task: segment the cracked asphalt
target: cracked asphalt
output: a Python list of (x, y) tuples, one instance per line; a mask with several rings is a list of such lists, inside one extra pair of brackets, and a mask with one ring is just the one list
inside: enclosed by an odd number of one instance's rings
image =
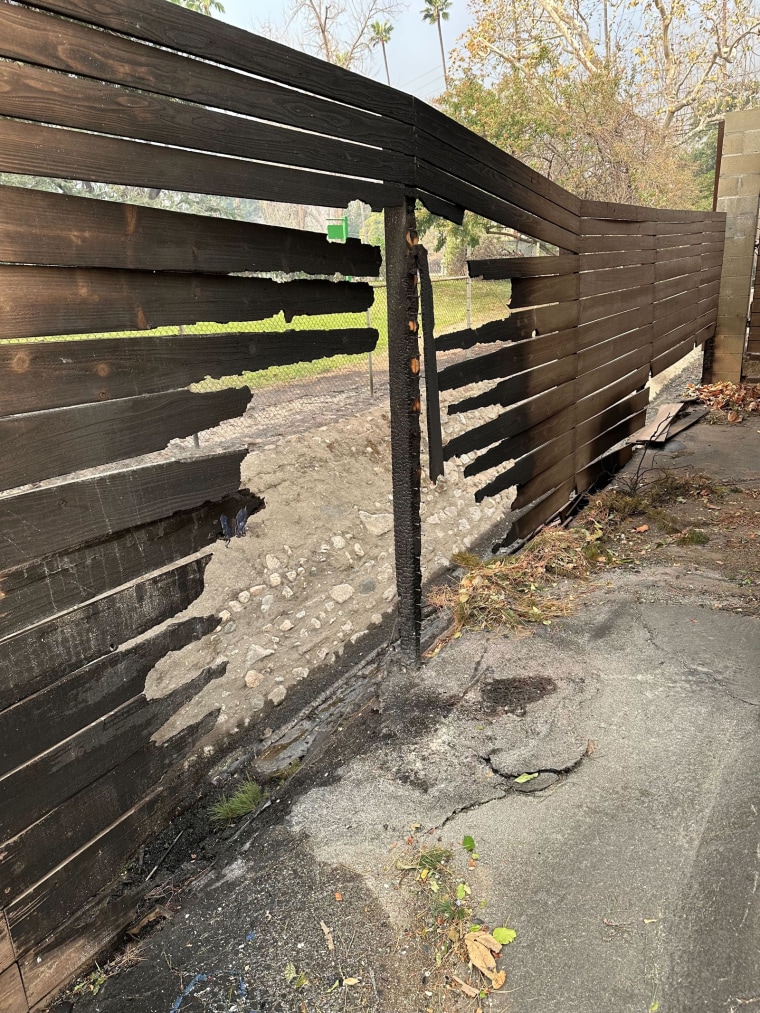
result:
[[(605, 573), (584, 590), (577, 612), (523, 640), (486, 632), (461, 636), (415, 672), (389, 662), (377, 672), (374, 695), (301, 770), (199, 879), (172, 898), (173, 917), (142, 944), (142, 961), (76, 1005), (84, 1011), (159, 1013), (311, 1013), (359, 1010), (392, 1013), (492, 1010), (513, 1013), (585, 1013), (592, 1009), (629, 1013), (733, 1013), (760, 1004), (760, 721), (760, 620), (739, 610), (756, 592), (686, 563)], [(515, 928), (518, 938), (504, 950), (505, 988), (474, 1001), (434, 983), (434, 952), (415, 926), (414, 901), (395, 864), (408, 839), (452, 845), (484, 923)], [(747, 431), (741, 451), (727, 449), (732, 436), (697, 428), (678, 437), (697, 468), (758, 486), (758, 435)], [(470, 864), (459, 842), (473, 836), (479, 858)], [(521, 786), (514, 779), (524, 772), (543, 772)]]

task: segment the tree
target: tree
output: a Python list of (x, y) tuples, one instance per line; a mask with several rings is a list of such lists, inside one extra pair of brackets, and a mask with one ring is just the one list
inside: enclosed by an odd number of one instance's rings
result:
[(389, 22), (382, 22), (377, 20), (370, 25), (372, 33), (371, 42), (372, 47), (381, 46), (387, 81), (389, 86), (391, 84), (386, 51), (386, 46), (390, 39), (391, 34), (393, 30), (393, 25)]
[(621, 0), (603, 7), (601, 25), (597, 0), (471, 0), (473, 23), (464, 36), (464, 63), (471, 74), (502, 76), (509, 67), (533, 83), (539, 78), (582, 82), (600, 76), (616, 81), (621, 99), (629, 102), (639, 115), (651, 118), (673, 139), (686, 143), (715, 119), (721, 107), (755, 82), (760, 61), (760, 16), (755, 0)]
[(284, 24), (279, 26), (271, 23), (264, 23), (260, 27), (264, 34), (278, 39), (296, 48), (348, 69), (364, 70), (372, 58), (372, 51), (376, 45), (373, 22), (395, 18), (404, 7), (402, 0), (290, 0)]
[(211, 15), (212, 11), (220, 13), (224, 13), (225, 9), (222, 3), (217, 0), (171, 0), (171, 2), (190, 10), (207, 15)]
[(451, 4), (451, 0), (424, 0), (425, 6), (421, 12), (423, 20), (428, 23), (437, 25), (438, 30), (444, 80), (446, 90), (448, 90), (449, 86), (442, 32), (441, 21), (449, 19), (449, 11)]

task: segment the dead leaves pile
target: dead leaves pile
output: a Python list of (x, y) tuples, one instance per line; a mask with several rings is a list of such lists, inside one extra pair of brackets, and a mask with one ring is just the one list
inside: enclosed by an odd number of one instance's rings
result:
[(687, 395), (700, 401), (730, 424), (740, 424), (747, 415), (760, 413), (760, 385), (744, 384), (735, 384), (728, 382), (719, 382), (710, 384), (699, 385), (689, 384), (686, 389)]

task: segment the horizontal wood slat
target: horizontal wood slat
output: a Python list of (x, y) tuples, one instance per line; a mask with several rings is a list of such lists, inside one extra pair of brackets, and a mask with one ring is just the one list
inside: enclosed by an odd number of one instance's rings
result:
[(6, 969), (0, 972), (0, 1009), (5, 1013), (27, 1013), (28, 1005), (18, 965), (13, 964)]
[(627, 309), (634, 310), (646, 305), (651, 305), (653, 301), (653, 285), (645, 285), (644, 286), (587, 297), (580, 300), (579, 313), (579, 324), (588, 323), (623, 312)]
[(635, 308), (625, 308), (621, 312), (582, 324), (578, 328), (578, 347), (579, 351), (599, 343), (607, 341), (626, 333), (631, 335), (631, 341), (632, 345), (636, 343), (634, 332), (639, 328), (651, 326), (652, 318), (652, 306), (645, 304)]
[[(16, 7), (0, 0), (0, 12), (6, 30), (0, 38), (0, 55), (152, 93), (160, 94), (332, 136), (413, 153), (412, 125), (390, 119), (338, 102), (333, 102), (247, 74), (114, 34), (105, 35), (98, 29), (24, 7)], [(284, 67), (289, 67), (293, 51), (288, 49)], [(317, 61), (316, 70), (322, 70), (322, 61)]]
[(103, 540), (46, 557), (25, 562), (17, 567), (0, 573), (0, 636), (10, 636), (67, 610), (75, 608), (96, 597), (200, 551), (221, 537), (220, 514), (234, 515), (244, 504), (252, 515), (264, 506), (263, 500), (243, 490), (232, 497), (106, 536)]
[[(106, 714), (62, 743), (0, 779), (0, 842), (11, 840), (46, 814), (101, 777), (134, 753), (149, 746), (152, 735), (182, 706), (197, 695), (209, 682), (223, 675), (226, 665), (205, 669), (165, 697), (149, 700), (141, 693), (111, 712)], [(150, 670), (150, 666), (144, 669), (145, 676)]]
[(213, 711), (200, 721), (187, 726), (161, 746), (153, 743), (127, 757), (110, 771), (50, 810), (44, 817), (4, 844), (0, 861), (0, 877), (9, 891), (8, 896), (19, 897), (59, 864), (61, 854), (60, 841), (65, 840), (68, 854), (75, 853), (131, 808), (157, 785), (173, 764), (183, 759), (200, 738), (212, 730), (219, 712)]
[(0, 908), (0, 972), (4, 971), (14, 962), (15, 957), (9, 933), (6, 919), (3, 910)]
[(0, 186), (0, 262), (68, 267), (92, 267), (160, 271), (227, 274), (232, 272), (277, 271), (332, 275), (336, 273), (361, 277), (378, 276), (381, 264), (380, 249), (350, 238), (344, 243), (331, 243), (322, 235), (301, 230), (257, 224), (21, 188)]
[(586, 218), (609, 219), (617, 221), (646, 222), (664, 222), (677, 224), (698, 225), (705, 221), (723, 221), (725, 216), (721, 213), (713, 213), (702, 211), (677, 210), (652, 208), (647, 206), (620, 204), (584, 199), (581, 203), (580, 213)]
[(99, 133), (207, 152), (400, 183), (414, 182), (405, 178), (412, 164), (405, 155), (249, 119), (160, 96), (124, 90), (118, 87), (39, 68), (18, 65), (0, 61), (0, 115), (92, 131), (96, 125)]
[(170, 390), (203, 380), (206, 376), (219, 377), (342, 354), (355, 354), (374, 350), (378, 337), (377, 330), (362, 328), (347, 329), (203, 334), (122, 339), (103, 339), (22, 344), (0, 344), (0, 362), (4, 383), (0, 412), (15, 414), (136, 396)]
[(499, 545), (494, 546), (494, 550), (510, 545), (528, 538), (544, 525), (555, 517), (572, 500), (574, 492), (574, 481), (570, 480), (563, 483), (541, 501), (514, 521), (505, 539)]
[(152, 143), (127, 140), (62, 128), (0, 118), (0, 171), (190, 192), (211, 194), (340, 207), (358, 198), (376, 209), (402, 200), (403, 189), (398, 186), (342, 176), (171, 148)]
[(503, 406), (537, 395), (549, 389), (565, 383), (576, 375), (578, 365), (577, 356), (569, 355), (562, 359), (553, 361), (516, 376), (503, 380), (487, 390), (472, 395), (458, 402), (449, 405), (447, 413), (452, 414), (470, 411), (490, 405), (499, 404)]
[(642, 251), (653, 250), (657, 248), (656, 238), (650, 234), (645, 234), (634, 237), (609, 235), (598, 236), (592, 235), (581, 235), (579, 241), (579, 253), (583, 255), (593, 255), (616, 252), (627, 253), (637, 253)]
[[(133, 584), (108, 596), (52, 619), (44, 625), (37, 625), (0, 642), (0, 664), (6, 675), (0, 686), (0, 727), (12, 717), (9, 713), (19, 701), (32, 697), (36, 700), (47, 687), (105, 655), (113, 658), (113, 652), (124, 643), (145, 633), (189, 606), (203, 592), (205, 567), (211, 556), (205, 556)], [(9, 744), (0, 735), (0, 757), (4, 756)]]
[(194, 507), (236, 493), (240, 483), (240, 465), (248, 450), (244, 450), (207, 457), (143, 466), (77, 481), (62, 482), (50, 487), (0, 498), (0, 530), (13, 533), (13, 539), (0, 546), (0, 569), (15, 567), (30, 559), (41, 557)]
[(584, 271), (579, 277), (580, 285), (580, 297), (584, 298), (634, 289), (653, 284), (655, 277), (654, 265), (646, 264), (640, 266), (607, 270)]
[(578, 239), (575, 233), (531, 213), (501, 197), (489, 193), (421, 158), (418, 164), (417, 183), (421, 188), (462, 205), (468, 210), (532, 237), (574, 252), (578, 246)]
[(520, 278), (533, 278), (551, 275), (560, 275), (576, 273), (580, 268), (578, 255), (559, 255), (558, 256), (514, 257), (468, 260), (468, 272), (471, 277), (479, 277), (485, 280), (502, 280)]
[(579, 255), (580, 270), (584, 272), (645, 265), (654, 263), (658, 256), (658, 252), (653, 247), (648, 249), (628, 250), (623, 250), (608, 252), (583, 253)]
[[(78, 669), (0, 713), (0, 778), (43, 753), (142, 692), (147, 674), (167, 653), (178, 650), (212, 631), (219, 624), (215, 615), (200, 619), (191, 619), (171, 625), (154, 636), (130, 648), (117, 650)], [(168, 615), (174, 615), (193, 600), (203, 588), (196, 586), (177, 599), (176, 605), (168, 610)], [(175, 579), (175, 583), (181, 588), (181, 581)], [(195, 574), (186, 574), (191, 581)]]
[(465, 329), (444, 335), (436, 339), (435, 346), (437, 351), (445, 351), (470, 348), (479, 344), (487, 344), (495, 342), (517, 341), (528, 340), (536, 335), (544, 335), (552, 332), (565, 330), (575, 325), (577, 321), (577, 307), (571, 303), (563, 303), (517, 312), (502, 320), (492, 321), (476, 328)]
[(553, 360), (572, 354), (577, 346), (577, 333), (574, 329), (550, 334), (509, 345), (496, 351), (458, 362), (441, 370), (439, 374), (439, 390), (457, 389), (468, 384), (498, 379), (538, 367)]
[(225, 419), (238, 417), (244, 413), (251, 397), (250, 389), (242, 387), (201, 394), (183, 391), (136, 397), (70, 408), (41, 411), (0, 419), (0, 491), (163, 449), (171, 439), (187, 437), (213, 427)]
[(652, 376), (656, 375), (688, 354), (695, 346), (703, 343), (715, 334), (715, 322), (704, 325), (694, 332), (692, 336), (652, 360)]
[(510, 309), (514, 309), (551, 303), (568, 302), (576, 300), (579, 294), (579, 276), (576, 272), (571, 274), (546, 277), (514, 279), (511, 285)]
[(283, 310), (288, 320), (297, 315), (359, 312), (369, 307), (374, 299), (373, 289), (366, 283), (302, 280), (279, 283), (268, 279), (90, 269), (0, 266), (0, 339), (138, 329), (211, 321), (221, 323), (265, 319)]
[(204, 60), (235, 68), (331, 98), (345, 104), (346, 97), (351, 96), (351, 105), (368, 106), (378, 113), (403, 122), (413, 123), (413, 102), (406, 93), (387, 88), (371, 79), (352, 73), (273, 41), (181, 8), (166, 7), (163, 0), (133, 0), (127, 9), (119, 0), (30, 0), (26, 6), (50, 11), (153, 43), (171, 50), (189, 53)]

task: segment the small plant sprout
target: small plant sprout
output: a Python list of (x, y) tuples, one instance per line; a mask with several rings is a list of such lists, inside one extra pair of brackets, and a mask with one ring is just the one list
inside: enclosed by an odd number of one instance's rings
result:
[(254, 812), (266, 798), (266, 794), (258, 784), (250, 778), (246, 778), (232, 794), (224, 797), (213, 805), (209, 810), (212, 823), (219, 825), (226, 824)]

